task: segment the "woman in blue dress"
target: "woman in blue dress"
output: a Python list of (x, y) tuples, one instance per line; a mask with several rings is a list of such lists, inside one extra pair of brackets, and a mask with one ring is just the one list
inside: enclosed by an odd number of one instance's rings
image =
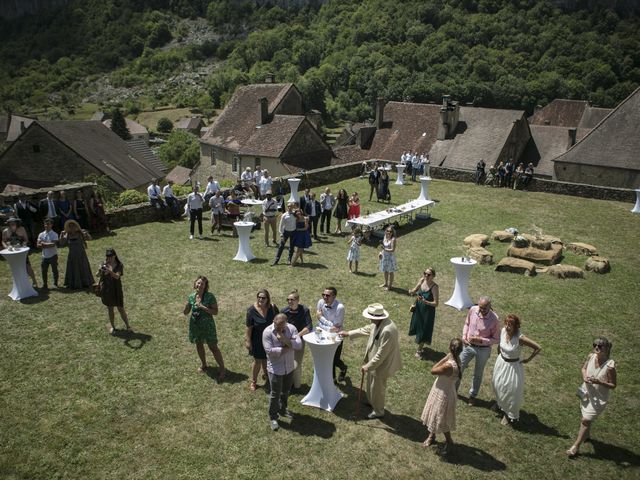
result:
[(295, 248), (295, 252), (290, 265), (292, 268), (299, 258), (301, 264), (305, 263), (303, 257), (304, 249), (312, 246), (311, 236), (308, 227), (308, 217), (305, 217), (301, 209), (295, 210), (296, 222), (296, 229), (291, 241)]
[(59, 196), (58, 202), (58, 206), (60, 213), (60, 223), (59, 227), (62, 231), (66, 222), (71, 219), (75, 219), (72, 210), (72, 206), (71, 201), (67, 200), (65, 191), (60, 191)]

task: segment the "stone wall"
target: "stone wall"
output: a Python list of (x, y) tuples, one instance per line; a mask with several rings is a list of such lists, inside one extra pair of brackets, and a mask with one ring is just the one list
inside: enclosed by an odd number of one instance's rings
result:
[[(527, 190), (532, 191), (551, 193), (625, 202), (634, 203), (636, 198), (634, 190), (629, 190), (572, 183), (541, 179), (533, 179)], [(347, 164), (317, 169), (305, 172), (303, 176), (297, 175), (280, 177), (280, 181), (275, 183), (273, 187), (275, 193), (285, 195), (290, 192), (288, 178), (302, 178), (299, 187), (300, 192), (306, 188), (316, 189), (320, 187), (356, 177), (360, 174), (361, 162)], [(130, 205), (113, 209), (107, 212), (111, 228), (116, 228), (150, 222), (168, 220), (169, 212), (156, 210), (146, 203), (135, 205)], [(475, 181), (475, 172), (457, 170), (431, 166), (430, 171), (431, 178), (471, 183)], [(181, 212), (184, 208), (185, 197), (179, 199)]]

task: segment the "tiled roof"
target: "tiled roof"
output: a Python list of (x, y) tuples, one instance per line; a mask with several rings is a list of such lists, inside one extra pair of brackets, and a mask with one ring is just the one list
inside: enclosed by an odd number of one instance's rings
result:
[(584, 112), (588, 105), (587, 101), (578, 100), (556, 99), (549, 104), (535, 112), (529, 120), (529, 125), (545, 125), (571, 127), (578, 127)]
[(127, 141), (128, 146), (137, 153), (136, 157), (141, 159), (148, 164), (152, 166), (158, 170), (164, 173), (167, 171), (167, 167), (155, 154), (149, 147), (144, 139), (137, 138), (139, 139), (132, 139)]
[(254, 125), (253, 130), (242, 146), (240, 150), (242, 154), (269, 157), (279, 157), (290, 141), (300, 126), (305, 120), (305, 116), (287, 115), (274, 115), (272, 121), (263, 125)]
[(35, 121), (36, 119), (24, 116), (16, 115), (11, 115), (6, 141), (11, 142), (15, 141), (22, 133), (21, 123), (24, 129), (25, 129)]
[[(223, 111), (217, 118), (202, 138), (201, 142), (234, 151), (244, 153), (243, 149), (255, 133), (256, 126), (259, 122), (259, 99), (265, 97), (268, 102), (268, 111), (271, 116), (289, 90), (293, 88), (293, 84), (254, 84), (238, 88)], [(256, 148), (254, 143), (252, 150), (255, 154)], [(264, 157), (268, 155), (261, 153)]]
[(536, 175), (553, 176), (553, 159), (567, 150), (569, 141), (568, 128), (555, 126), (543, 125), (530, 125), (529, 128), (532, 136), (520, 160), (525, 164), (533, 163)]
[(582, 117), (578, 126), (580, 128), (591, 129), (595, 127), (600, 121), (612, 111), (612, 109), (608, 109), (596, 107), (588, 107), (585, 111)]
[(123, 188), (128, 189), (137, 187), (148, 182), (153, 178), (159, 178), (163, 177), (163, 172), (150, 163), (137, 151), (132, 148), (116, 134), (99, 122), (93, 121), (45, 121), (37, 123), (97, 169), (102, 172)]
[(180, 185), (187, 185), (190, 181), (190, 177), (192, 170), (186, 167), (180, 166), (178, 165), (171, 170), (166, 176), (165, 181), (173, 180), (175, 184)]
[(640, 118), (640, 88), (638, 88), (605, 117), (600, 123), (570, 149), (556, 158), (554, 161), (636, 170), (640, 170), (640, 136), (639, 132)]
[[(437, 141), (434, 149), (430, 154), (432, 165), (438, 165), (450, 168), (468, 170), (474, 170), (477, 163), (480, 158), (484, 159), (487, 165), (492, 165), (496, 162), (514, 127), (514, 123), (523, 118), (525, 112), (518, 110), (495, 109), (470, 107), (461, 107), (458, 124), (455, 136), (452, 140)], [(443, 152), (447, 156), (442, 158)]]
[[(128, 130), (131, 135), (143, 135), (148, 134), (147, 128), (140, 124), (130, 119), (126, 118), (125, 120), (126, 124)], [(110, 129), (112, 121), (113, 120), (109, 119), (102, 122), (106, 127)]]
[(199, 129), (203, 122), (201, 117), (184, 117), (179, 120), (177, 124), (176, 128), (180, 129), (187, 130)]

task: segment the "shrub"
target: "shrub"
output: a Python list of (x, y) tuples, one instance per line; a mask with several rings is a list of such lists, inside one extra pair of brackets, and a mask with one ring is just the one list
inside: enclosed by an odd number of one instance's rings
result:
[(147, 201), (147, 196), (144, 194), (135, 190), (125, 190), (118, 195), (117, 205), (120, 206), (130, 205), (134, 204), (143, 203)]
[(170, 119), (166, 117), (163, 117), (158, 120), (156, 128), (158, 132), (165, 133), (170, 133), (173, 129), (173, 123)]
[(172, 188), (174, 195), (179, 196), (187, 195), (192, 192), (192, 187), (189, 185), (176, 185), (174, 184)]

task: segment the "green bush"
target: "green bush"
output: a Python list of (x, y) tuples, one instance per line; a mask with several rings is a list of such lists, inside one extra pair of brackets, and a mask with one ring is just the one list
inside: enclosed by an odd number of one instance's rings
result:
[(189, 185), (176, 185), (174, 184), (172, 188), (174, 195), (179, 196), (187, 195), (192, 192), (192, 187)]
[(163, 117), (158, 120), (156, 128), (158, 132), (165, 133), (170, 133), (173, 129), (173, 123), (170, 119), (166, 117)]
[(118, 195), (117, 205), (120, 206), (130, 205), (134, 204), (143, 203), (148, 200), (147, 195), (144, 194), (135, 190), (125, 190)]

